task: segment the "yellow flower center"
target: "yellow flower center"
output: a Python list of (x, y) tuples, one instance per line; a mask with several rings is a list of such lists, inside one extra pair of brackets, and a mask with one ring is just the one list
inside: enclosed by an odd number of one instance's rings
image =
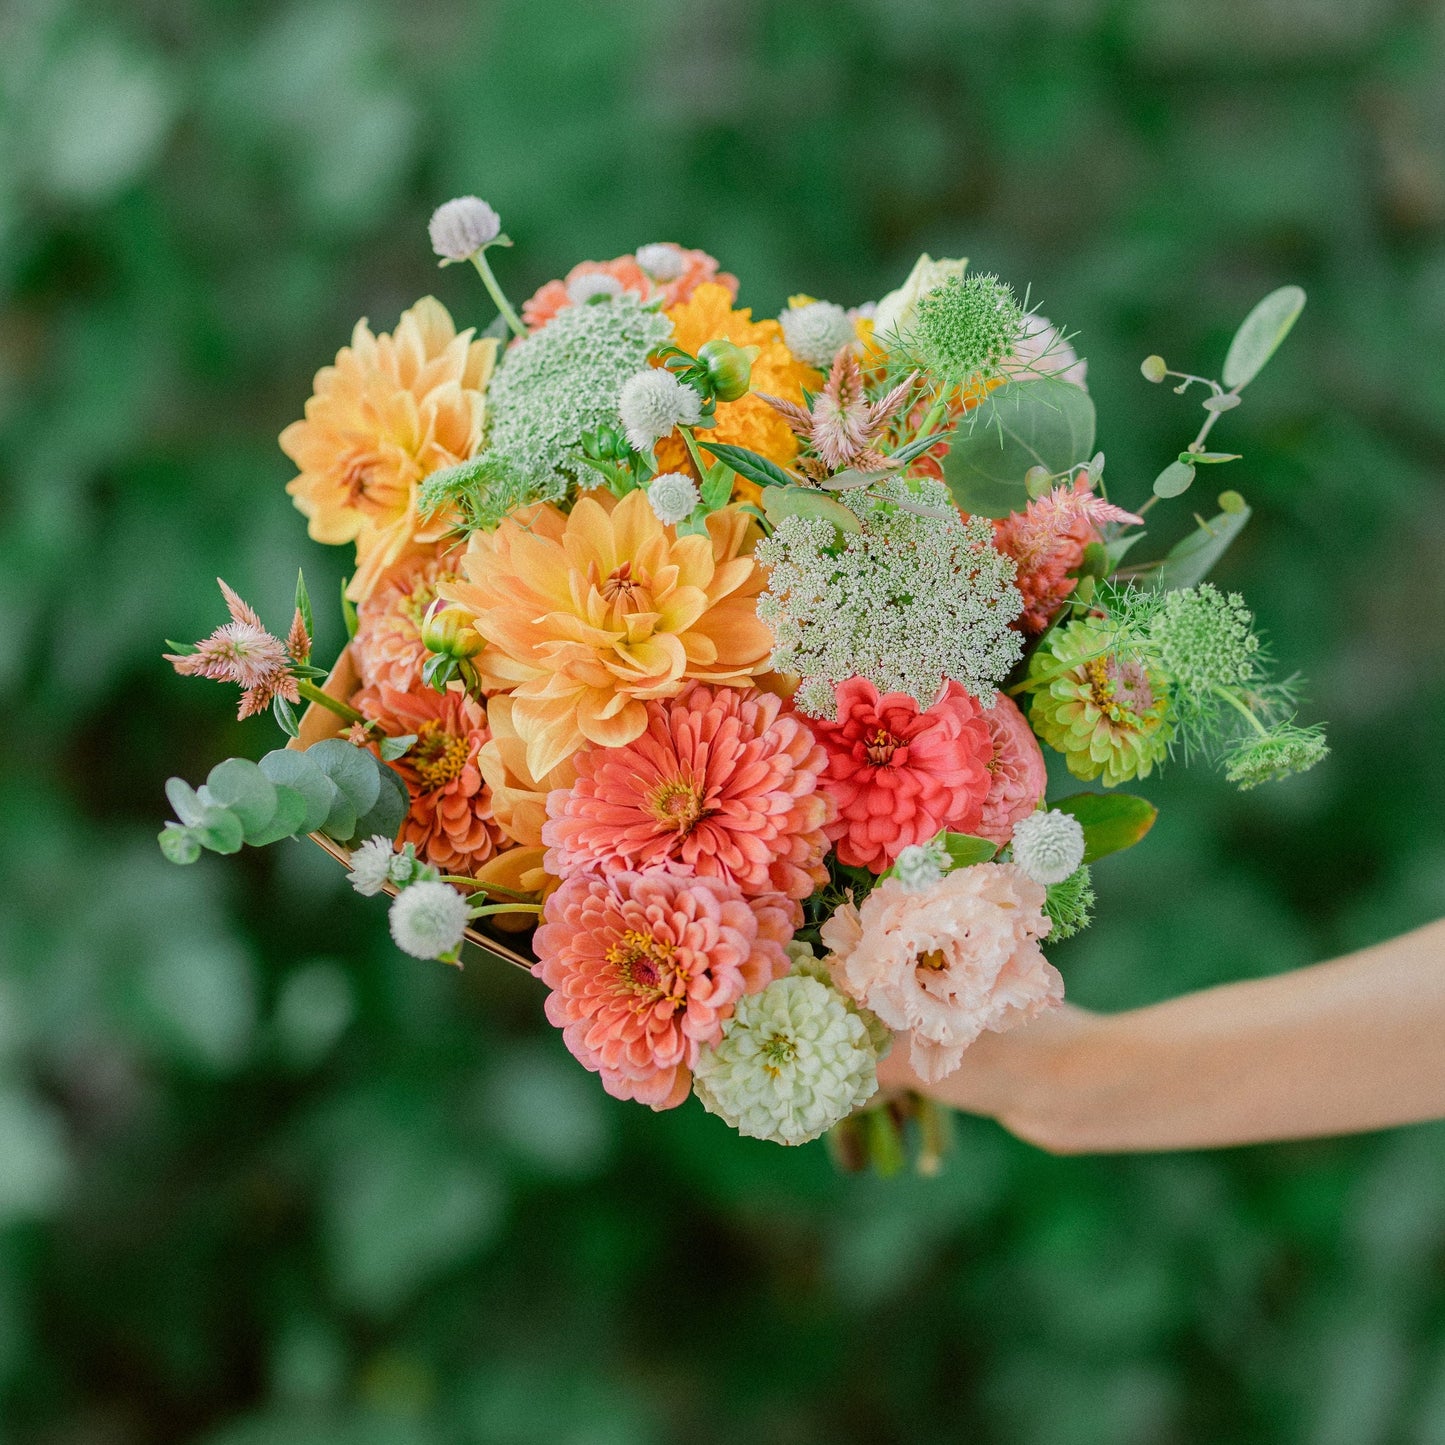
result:
[(936, 948), (930, 950), (919, 956), (917, 966), (935, 971), (941, 971), (948, 967), (948, 961), (942, 950)]
[(435, 720), (427, 720), (420, 725), (417, 740), (407, 757), (424, 791), (434, 791), (447, 785), (460, 776), (467, 763), (470, 750), (469, 739), (445, 732)]
[(675, 968), (673, 958), (674, 944), (658, 941), (650, 932), (628, 929), (606, 952), (604, 959), (616, 969), (619, 981), (625, 989), (637, 995), (640, 1006), (646, 1006), (670, 995), (680, 1010), (685, 1010), (686, 1000), (681, 984), (685, 982), (685, 976)]
[(899, 739), (884, 729), (878, 728), (865, 745), (867, 758), (871, 765), (880, 766), (888, 764), (899, 744)]
[(687, 833), (705, 813), (700, 791), (691, 780), (676, 777), (663, 783), (648, 797), (647, 806), (655, 819), (669, 828), (675, 828), (679, 835)]
[(798, 1054), (798, 1048), (794, 1040), (783, 1034), (773, 1034), (761, 1047), (760, 1052), (764, 1061), (763, 1067), (770, 1077), (776, 1078), (783, 1068), (794, 1061)]
[(1145, 668), (1138, 662), (1122, 662), (1112, 655), (1091, 659), (1084, 666), (1085, 679), (1091, 701), (1111, 722), (1127, 728), (1138, 728), (1142, 726), (1144, 714), (1153, 707), (1156, 699)]

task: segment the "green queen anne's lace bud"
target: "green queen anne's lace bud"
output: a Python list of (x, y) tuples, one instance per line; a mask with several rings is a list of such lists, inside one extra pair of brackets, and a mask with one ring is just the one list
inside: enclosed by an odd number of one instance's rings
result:
[(990, 273), (951, 277), (919, 299), (909, 339), (920, 363), (934, 376), (956, 383), (997, 374), (1005, 361), (1014, 354), (1025, 327), (1025, 315), (1012, 289)]

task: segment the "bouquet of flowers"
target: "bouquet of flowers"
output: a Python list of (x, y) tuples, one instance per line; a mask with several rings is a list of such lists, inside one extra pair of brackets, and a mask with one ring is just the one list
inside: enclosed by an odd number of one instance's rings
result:
[[(195, 646), (170, 645), (176, 670), (239, 684), (241, 717), (270, 712), (291, 740), (258, 760), (224, 760), (198, 788), (171, 778), (162, 850), (177, 863), (308, 834), (345, 864), (359, 893), (390, 893), (390, 932), (407, 954), (458, 963), (465, 939), (534, 973), (568, 1048), (612, 1095), (670, 1109), (692, 1094), (742, 1133), (796, 1145), (833, 1130), (846, 1149), (877, 1090), (876, 1062), (892, 1044), (929, 1080), (949, 1074), (982, 1030), (1010, 1030), (1060, 1001), (1064, 984), (1043, 950), (1090, 923), (1095, 861), (1142, 838), (1156, 810), (1121, 788), (1179, 755), (1209, 757), (1241, 788), (1308, 769), (1327, 753), (1321, 731), (1295, 722), (1294, 685), (1275, 680), (1246, 604), (1203, 580), (1250, 515), (1237, 491), (1160, 561), (1137, 559), (1145, 510), (1235, 457), (1207, 443), (1300, 314), (1304, 293), (1287, 286), (1261, 301), (1236, 334), (1218, 380), (1173, 371), (1152, 355), (1143, 376), (1203, 392), (1200, 431), (1163, 469), (1137, 515), (1109, 499), (1084, 368), (1069, 339), (996, 277), (923, 255), (901, 287), (857, 309), (798, 295), (776, 320), (756, 320), (713, 257), (666, 242), (574, 268), (513, 310), (489, 260), (508, 241), (491, 206), (470, 196), (440, 207), (429, 230), (441, 262), (473, 264), (499, 313), (481, 335), (426, 297), (386, 335), (361, 322), (279, 443), (299, 471), (288, 488), (317, 542), (356, 547), (342, 603), (351, 640), (329, 673), (312, 661), (312, 607), (303, 580), (284, 639), (222, 582), (231, 620)], [(1044, 748), (1092, 790), (1050, 799)], [(900, 1106), (873, 1103), (871, 1113), (896, 1128)]]

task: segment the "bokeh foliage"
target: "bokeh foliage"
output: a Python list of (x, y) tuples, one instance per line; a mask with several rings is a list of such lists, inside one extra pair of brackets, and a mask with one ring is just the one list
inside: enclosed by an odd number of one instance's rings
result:
[[(274, 439), (359, 314), (384, 327), (428, 288), (469, 321), (490, 319), (474, 277), (432, 270), (423, 224), (434, 202), (471, 189), (492, 200), (520, 245), (499, 262), (515, 297), (577, 260), (671, 237), (720, 255), (764, 314), (798, 290), (852, 304), (896, 285), (919, 250), (972, 255), (1082, 334), (1115, 497), (1133, 503), (1195, 427), (1195, 403), (1147, 385), (1136, 368), (1151, 350), (1188, 369), (1216, 369), (1233, 325), (1265, 290), (1297, 280), (1312, 297), (1296, 333), (1226, 427), (1244, 460), (1203, 480), (1240, 488), (1256, 515), (1218, 577), (1249, 592), (1284, 661), (1305, 671), (1337, 751), (1314, 774), (1241, 797), (1203, 770), (1149, 787), (1164, 814), (1145, 846), (1097, 867), (1100, 924), (1057, 952), (1075, 998), (1107, 1009), (1326, 957), (1445, 913), (1445, 344), (1445, 19), (1433, 4), (1323, 0), (734, 0), (734, 4), (419, 0), (10, 0), (0, 20), (0, 687), (5, 721), (0, 837), (0, 1442), (106, 1445), (197, 1440), (209, 1445), (608, 1445), (1046, 1440), (1061, 1445), (1445, 1443), (1445, 1132), (1435, 1126), (1362, 1140), (1151, 1159), (1055, 1160), (972, 1120), (940, 1181), (836, 1178), (819, 1148), (789, 1152), (739, 1139), (692, 1104), (664, 1118), (607, 1099), (546, 1026), (526, 975), (476, 963), (461, 974), (405, 960), (320, 851), (301, 843), (174, 870), (156, 852), (164, 776), (273, 745), (265, 722), (239, 729), (220, 690), (170, 676), (160, 639), (202, 635), (218, 620), (218, 572), (281, 626), (299, 560), (317, 598), (332, 596), (344, 560), (305, 541)], [(1160, 543), (1189, 524), (1161, 505)]]

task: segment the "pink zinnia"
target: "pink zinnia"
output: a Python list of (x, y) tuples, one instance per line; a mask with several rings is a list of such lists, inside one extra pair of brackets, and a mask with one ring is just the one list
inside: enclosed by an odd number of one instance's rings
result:
[(723, 878), (749, 897), (776, 892), (801, 901), (826, 881), (827, 825), (835, 815), (832, 800), (817, 787), (828, 757), (800, 717), (784, 713), (781, 698), (754, 690), (695, 685), (674, 699), (648, 702), (646, 731), (634, 741), (619, 748), (590, 747), (576, 756), (577, 781), (571, 789), (550, 794), (548, 822), (543, 829), (548, 871), (561, 878), (591, 867), (606, 872), (661, 867), (676, 874)]
[(1037, 946), (1052, 926), (1043, 911), (1046, 890), (1012, 864), (984, 863), (952, 871), (925, 890), (910, 890), (893, 877), (871, 890), (860, 909), (846, 903), (820, 929), (838, 985), (891, 1028), (910, 1033), (910, 1063), (923, 1079), (935, 1083), (958, 1068), (966, 1048), (986, 1029), (1003, 1033), (1062, 1001), (1063, 980)]
[(829, 755), (822, 786), (836, 801), (839, 815), (826, 827), (841, 863), (884, 872), (905, 846), (923, 843), (943, 828), (968, 833), (976, 828), (992, 781), (987, 767), (994, 747), (977, 703), (958, 683), (950, 681), (939, 700), (925, 710), (909, 694), (879, 694), (872, 682), (854, 677), (837, 686), (837, 721), (814, 720), (811, 726)]
[(676, 277), (666, 282), (655, 281), (645, 273), (631, 254), (608, 261), (584, 261), (573, 267), (564, 279), (547, 282), (522, 305), (522, 318), (532, 331), (543, 327), (562, 310), (575, 303), (569, 287), (589, 276), (606, 277), (619, 283), (622, 289), (645, 300), (661, 295), (663, 310), (687, 301), (699, 285), (711, 281), (725, 286), (735, 299), (739, 282), (731, 275), (718, 272), (718, 261), (703, 251), (672, 246), (680, 270)]
[(543, 924), (533, 937), (538, 960), (532, 971), (551, 989), (544, 1007), (549, 1020), (563, 1030), (566, 1045), (585, 1067), (600, 1074), (605, 1089), (617, 1098), (640, 1100), (656, 1109), (674, 1108), (686, 1098), (700, 1047), (717, 1042), (737, 999), (786, 974), (793, 904), (780, 898), (747, 900), (722, 879), (622, 872), (605, 877), (590, 873), (573, 875), (547, 901)]
[(1010, 840), (1015, 824), (1035, 811), (1047, 785), (1046, 765), (1039, 745), (1023, 713), (1009, 698), (1000, 693), (992, 708), (984, 710), (982, 715), (992, 737), (993, 755), (988, 765), (991, 780), (989, 792), (983, 803), (981, 819), (975, 829), (976, 834), (1002, 846)]

